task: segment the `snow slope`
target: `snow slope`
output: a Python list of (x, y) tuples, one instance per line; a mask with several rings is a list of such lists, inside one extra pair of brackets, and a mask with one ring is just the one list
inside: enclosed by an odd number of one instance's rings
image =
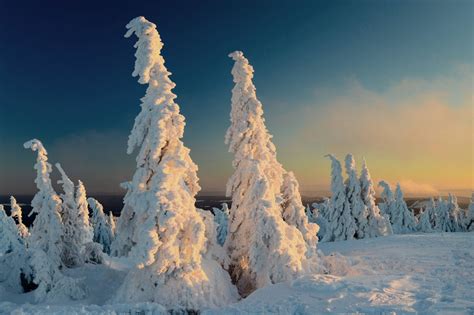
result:
[[(348, 257), (353, 267), (346, 276), (322, 275), (313, 275), (305, 276), (293, 281), (271, 285), (256, 291), (244, 300), (224, 308), (204, 311), (205, 314), (293, 314), (352, 313), (356, 312), (372, 314), (388, 313), (405, 314), (415, 313), (428, 314), (474, 314), (474, 233), (430, 233), (424, 234), (393, 235), (385, 237), (359, 240), (323, 243), (317, 247), (327, 255), (338, 252)], [(76, 277), (84, 277), (89, 289), (89, 298), (84, 301), (57, 301), (48, 305), (20, 304), (33, 302), (31, 293), (20, 295), (7, 294), (0, 286), (0, 314), (8, 314), (15, 310), (20, 314), (24, 313), (73, 314), (116, 314), (141, 311), (145, 314), (160, 314), (166, 311), (158, 304), (148, 303), (121, 305), (104, 305), (113, 294), (113, 290), (118, 287), (124, 276), (123, 266), (111, 263), (109, 267), (88, 265), (74, 270), (74, 274), (67, 274)]]

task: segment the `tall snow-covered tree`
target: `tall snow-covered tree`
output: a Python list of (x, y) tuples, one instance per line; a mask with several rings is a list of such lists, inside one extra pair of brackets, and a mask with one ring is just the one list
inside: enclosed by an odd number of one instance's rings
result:
[(357, 176), (356, 167), (355, 161), (352, 154), (347, 154), (345, 160), (345, 167), (347, 178), (345, 182), (346, 190), (346, 197), (349, 204), (351, 213), (355, 221), (356, 229), (355, 237), (359, 239), (363, 238), (368, 237), (368, 210), (361, 197), (361, 189), (360, 182)]
[(368, 168), (365, 159), (363, 163), (359, 181), (361, 186), (361, 197), (364, 203), (367, 208), (368, 215), (367, 220), (368, 222), (366, 230), (366, 237), (375, 237), (388, 235), (392, 234), (392, 230), (389, 218), (381, 214), (379, 207), (375, 204), (375, 191), (372, 179)]
[(214, 216), (214, 220), (216, 224), (217, 231), (217, 239), (218, 243), (222, 246), (225, 242), (227, 235), (228, 226), (229, 210), (227, 203), (222, 203), (222, 207), (221, 209), (217, 208), (213, 208)]
[(412, 211), (409, 210), (404, 199), (403, 193), (401, 189), (400, 184), (397, 183), (395, 194), (395, 201), (391, 212), (392, 228), (395, 234), (409, 233), (415, 231), (417, 222), (416, 221)]
[(38, 302), (48, 298), (56, 298), (60, 295), (65, 295), (74, 299), (79, 299), (84, 297), (85, 293), (78, 280), (67, 277), (62, 274), (60, 270), (63, 266), (61, 258), (62, 249), (64, 245), (62, 241), (63, 230), (60, 215), (62, 204), (61, 200), (54, 190), (51, 183), (50, 176), (52, 169), (51, 164), (48, 163), (47, 152), (39, 140), (33, 139), (24, 144), (24, 148), (29, 148), (38, 153), (36, 163), (34, 167), (38, 173), (35, 181), (38, 191), (31, 202), (32, 208), (32, 212), (37, 214), (30, 230), (30, 236), (28, 240), (28, 244), (30, 252), (30, 264), (32, 268), (33, 282), (38, 285), (35, 291), (35, 298)]
[(18, 231), (19, 235), (23, 238), (27, 238), (29, 236), (29, 232), (28, 228), (24, 225), (22, 217), (22, 210), (20, 206), (18, 204), (16, 200), (12, 195), (10, 198), (11, 216), (12, 218), (16, 218), (17, 222)]
[(28, 263), (28, 256), (24, 238), (20, 235), (18, 227), (12, 217), (8, 217), (4, 210), (4, 206), (0, 204), (0, 283), (3, 283), (16, 292), (22, 292), (22, 288), (21, 281), (22, 277), (29, 280), (31, 273), (31, 269)]
[(199, 189), (196, 166), (189, 156), (190, 150), (186, 148), (181, 140), (183, 136), (185, 123), (174, 100), (177, 96), (171, 92), (175, 85), (169, 78), (170, 74), (165, 66), (161, 51), (163, 44), (154, 24), (139, 16), (128, 23), (126, 37), (137, 35), (134, 76), (138, 76), (140, 84), (148, 84), (146, 95), (142, 98), (141, 111), (137, 117), (129, 139), (127, 153), (131, 154), (137, 148), (138, 154), (136, 159), (137, 167), (132, 181), (124, 185), (128, 190), (124, 200), (124, 207), (117, 228), (116, 242), (112, 250), (117, 254), (126, 256), (135, 262), (136, 267), (130, 271), (114, 298), (114, 301), (127, 302), (149, 301), (159, 303), (170, 309), (180, 309), (197, 310), (203, 308), (224, 305), (236, 300), (237, 293), (227, 273), (218, 262), (209, 258), (206, 254), (210, 240), (206, 238), (205, 223), (203, 217), (195, 207), (195, 196)]
[(94, 233), (93, 237), (93, 241), (102, 245), (104, 253), (110, 253), (110, 246), (112, 242), (114, 237), (112, 228), (109, 223), (107, 218), (104, 213), (102, 204), (93, 198), (87, 198), (89, 205), (93, 212), (92, 217), (92, 224)]
[(92, 242), (92, 230), (90, 226), (85, 190), (83, 183), (79, 181), (76, 192), (73, 182), (68, 177), (59, 163), (55, 164), (61, 175), (61, 179), (57, 182), (63, 186), (63, 193), (61, 194), (62, 204), (63, 239), (64, 244), (62, 254), (62, 262), (68, 267), (79, 266), (83, 264), (86, 257), (84, 256), (86, 244)]
[(328, 214), (326, 218), (328, 222), (326, 226), (325, 233), (322, 241), (332, 241), (349, 240), (354, 239), (357, 227), (351, 212), (351, 208), (349, 202), (346, 197), (346, 189), (343, 181), (341, 164), (337, 158), (333, 155), (330, 154), (326, 156), (331, 160), (331, 196), (329, 204)]
[[(234, 154), (233, 166), (235, 171), (228, 181), (226, 195), (232, 197), (232, 206), (230, 211), (228, 236), (225, 245), (231, 260), (231, 273), (241, 293), (245, 296), (255, 289), (273, 283), (288, 280), (319, 266), (314, 244), (311, 244), (311, 236), (307, 236), (308, 243), (297, 227), (317, 231), (312, 225), (307, 224), (307, 219), (304, 215), (304, 208), (293, 194), (297, 188), (294, 179), (289, 178), (285, 186), (283, 176), (285, 172), (276, 158), (276, 150), (264, 122), (262, 105), (257, 98), (255, 86), (252, 81), (253, 69), (241, 51), (236, 51), (229, 55), (235, 62), (232, 72), (235, 85), (232, 91), (231, 124), (226, 133), (225, 143), (229, 145), (229, 152)], [(282, 192), (286, 197), (282, 199)]]

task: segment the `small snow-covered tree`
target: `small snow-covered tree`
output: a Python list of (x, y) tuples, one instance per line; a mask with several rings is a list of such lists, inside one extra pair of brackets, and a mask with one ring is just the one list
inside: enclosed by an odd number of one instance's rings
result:
[(329, 209), (330, 203), (330, 198), (324, 198), (323, 202), (317, 203), (312, 203), (313, 209), (308, 205), (306, 209), (306, 212), (308, 216), (308, 220), (313, 223), (315, 223), (319, 226), (318, 237), (320, 240), (324, 238), (326, 231), (326, 227), (328, 224), (327, 217)]
[(109, 226), (112, 233), (112, 236), (115, 237), (116, 223), (115, 217), (114, 216), (112, 212), (111, 210), (107, 218), (107, 222)]
[(432, 232), (436, 230), (436, 220), (437, 222), (436, 213), (436, 204), (433, 198), (429, 198), (431, 199), (427, 202), (423, 212), (420, 216), (420, 218), (418, 224), (418, 230), (422, 232), (428, 232), (426, 233)]
[(216, 222), (217, 234), (217, 241), (221, 247), (224, 243), (226, 239), (227, 235), (228, 223), (229, 213), (229, 209), (227, 203), (222, 203), (222, 207), (221, 209), (217, 208), (213, 208), (214, 218), (215, 224)]
[(18, 204), (16, 200), (12, 195), (10, 198), (11, 216), (12, 218), (16, 218), (17, 222), (18, 231), (19, 235), (23, 238), (27, 238), (29, 236), (29, 232), (28, 228), (24, 225), (22, 217), (22, 210), (20, 206)]
[(137, 167), (132, 180), (125, 185), (128, 191), (124, 199), (124, 207), (117, 226), (116, 240), (113, 244), (112, 252), (119, 255), (126, 256), (135, 263), (136, 267), (129, 272), (113, 300), (123, 302), (135, 302), (144, 301), (160, 303), (169, 309), (191, 310), (224, 305), (235, 301), (237, 293), (228, 275), (218, 262), (207, 256), (209, 241), (206, 237), (206, 224), (202, 215), (195, 207), (195, 196), (199, 189), (196, 166), (189, 155), (190, 151), (181, 140), (183, 136), (185, 123), (178, 106), (174, 101), (177, 96), (171, 92), (175, 85), (169, 78), (170, 74), (165, 66), (161, 51), (163, 44), (154, 24), (140, 16), (128, 22), (125, 37), (137, 35), (134, 76), (139, 76), (139, 83), (148, 84), (146, 95), (142, 98), (141, 111), (137, 117), (129, 139), (127, 153), (131, 154), (137, 148), (139, 152), (136, 159)]
[(451, 224), (447, 203), (440, 195), (436, 203), (436, 221), (435, 228), (437, 231), (446, 232), (450, 232), (451, 230)]
[(51, 164), (48, 163), (47, 152), (39, 140), (33, 139), (24, 144), (24, 148), (29, 148), (38, 153), (36, 163), (34, 167), (38, 173), (35, 181), (38, 191), (31, 202), (32, 208), (32, 212), (37, 214), (30, 230), (30, 236), (28, 239), (28, 245), (30, 253), (30, 264), (32, 268), (32, 274), (33, 282), (38, 285), (35, 291), (35, 300), (40, 301), (50, 298), (58, 298), (59, 295), (65, 295), (74, 299), (79, 299), (85, 297), (85, 292), (78, 281), (63, 275), (60, 270), (63, 266), (61, 258), (62, 248), (64, 245), (62, 241), (63, 230), (60, 215), (62, 204), (61, 200), (54, 190), (51, 184), (50, 175), (52, 169)]
[(85, 189), (83, 183), (79, 181), (76, 192), (73, 182), (68, 177), (59, 163), (55, 164), (61, 175), (61, 179), (57, 182), (63, 186), (63, 193), (61, 194), (62, 204), (62, 208), (63, 236), (62, 236), (64, 244), (62, 254), (62, 260), (66, 267), (73, 267), (83, 265), (85, 258), (85, 246), (92, 241), (92, 230), (89, 223), (89, 217)]
[(429, 206), (427, 206), (420, 215), (418, 223), (417, 228), (418, 231), (426, 233), (430, 233), (434, 231), (430, 221), (430, 211)]
[(404, 199), (403, 193), (401, 189), (400, 184), (397, 184), (395, 195), (395, 201), (391, 212), (392, 228), (395, 234), (409, 233), (416, 230), (416, 221), (412, 211), (409, 210)]
[(361, 197), (361, 189), (360, 182), (357, 176), (355, 161), (352, 154), (347, 154), (345, 160), (345, 167), (347, 178), (345, 182), (346, 190), (346, 197), (349, 204), (351, 213), (355, 221), (356, 229), (355, 237), (359, 239), (368, 237), (368, 210)]
[(331, 160), (331, 196), (329, 204), (328, 214), (326, 218), (328, 222), (323, 240), (321, 241), (331, 241), (350, 240), (354, 238), (356, 230), (356, 226), (355, 221), (351, 213), (351, 210), (349, 202), (346, 197), (346, 190), (343, 181), (341, 164), (334, 155), (330, 154), (326, 156)]
[(380, 212), (379, 208), (375, 202), (375, 191), (372, 179), (368, 168), (365, 160), (364, 159), (360, 178), (361, 192), (361, 196), (364, 203), (367, 208), (368, 216), (367, 220), (368, 224), (366, 230), (366, 237), (375, 237), (388, 235), (392, 234), (392, 230), (390, 222), (388, 216), (383, 216)]
[[(284, 183), (284, 170), (276, 158), (276, 150), (264, 122), (262, 105), (256, 95), (256, 89), (252, 81), (253, 69), (241, 51), (237, 51), (228, 55), (235, 61), (232, 72), (235, 85), (232, 91), (231, 110), (230, 118), (231, 122), (226, 134), (225, 143), (229, 145), (229, 152), (234, 154), (233, 166), (235, 171), (228, 181), (226, 195), (232, 197), (232, 205), (230, 212), (228, 234), (225, 245), (231, 260), (231, 274), (241, 293), (245, 296), (255, 289), (269, 284), (291, 279), (311, 270), (319, 268), (315, 247), (316, 235), (310, 236), (307, 231), (318, 231), (308, 224), (301, 201), (295, 194), (297, 187), (295, 179), (288, 174)], [(299, 228), (306, 229), (304, 237)]]
[(389, 184), (383, 180), (378, 183), (378, 186), (382, 188), (383, 189), (381, 195), (382, 200), (383, 202), (379, 204), (379, 207), (381, 211), (384, 216), (387, 215), (391, 223), (392, 221), (391, 216), (392, 216), (391, 212), (394, 206), (395, 200), (394, 195)]
[(451, 232), (461, 232), (465, 231), (464, 218), (461, 211), (463, 210), (458, 205), (456, 196), (450, 193), (448, 196), (447, 205), (449, 215), (450, 223), (450, 228), (449, 228)]
[(315, 250), (318, 239), (317, 235), (320, 227), (315, 223), (309, 222), (308, 218), (305, 212), (305, 208), (302, 203), (302, 199), (299, 190), (299, 185), (293, 173), (294, 172), (286, 172), (283, 176), (283, 189), (282, 193), (283, 201), (282, 205), (283, 213), (283, 219), (289, 224), (294, 226), (299, 229), (310, 248)]
[(92, 224), (94, 233), (93, 237), (93, 241), (102, 245), (104, 253), (110, 253), (110, 246), (113, 240), (113, 231), (108, 219), (104, 213), (102, 204), (93, 198), (87, 198), (89, 205), (93, 212), (92, 217)]
[(31, 273), (31, 269), (28, 263), (28, 258), (27, 251), (23, 237), (19, 233), (18, 227), (12, 217), (8, 217), (4, 210), (4, 206), (0, 204), (0, 283), (3, 283), (16, 292), (22, 292), (21, 277), (30, 281)]
[(474, 231), (474, 193), (472, 193), (466, 216), (466, 220), (465, 227), (466, 225), (466, 230), (470, 232)]

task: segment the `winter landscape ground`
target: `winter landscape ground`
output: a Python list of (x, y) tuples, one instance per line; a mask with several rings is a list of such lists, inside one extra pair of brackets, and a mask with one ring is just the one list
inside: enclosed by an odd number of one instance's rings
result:
[[(325, 243), (319, 245), (319, 249), (326, 255), (337, 253), (344, 255), (346, 265), (338, 270), (335, 275), (312, 275), (304, 276), (292, 281), (272, 285), (256, 291), (244, 300), (219, 309), (203, 310), (203, 314), (309, 314), (332, 313), (399, 314), (474, 314), (474, 301), (472, 297), (474, 261), (474, 233), (437, 233), (428, 234), (394, 235), (381, 238)], [(84, 301), (57, 301), (53, 303), (36, 305), (32, 294), (9, 294), (0, 286), (0, 307), (2, 313), (29, 314), (116, 314), (149, 310), (151, 314), (167, 314), (166, 310), (158, 304), (146, 303), (126, 305), (110, 305), (106, 303), (114, 294), (113, 289), (119, 286), (126, 272), (112, 261), (102, 265), (89, 265), (79, 268), (72, 273), (74, 277), (84, 277), (90, 290), (90, 298)]]

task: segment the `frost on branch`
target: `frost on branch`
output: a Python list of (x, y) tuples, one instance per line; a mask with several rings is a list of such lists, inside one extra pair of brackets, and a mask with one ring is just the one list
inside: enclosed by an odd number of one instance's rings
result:
[(199, 189), (196, 166), (189, 156), (190, 150), (186, 148), (181, 140), (184, 129), (184, 118), (179, 111), (179, 107), (173, 100), (177, 97), (171, 92), (175, 85), (170, 79), (160, 52), (163, 45), (155, 25), (142, 17), (137, 17), (127, 24), (128, 31), (126, 37), (134, 35), (139, 39), (135, 45), (137, 49), (134, 76), (139, 76), (139, 83), (148, 84), (146, 95), (142, 98), (141, 111), (136, 118), (128, 143), (128, 154), (138, 149), (136, 161), (137, 168), (132, 180), (124, 185), (127, 189), (121, 216), (117, 225), (116, 238), (112, 246), (112, 254), (126, 256), (136, 264), (136, 268), (130, 271), (114, 298), (118, 302), (133, 302), (146, 301), (159, 303), (170, 309), (185, 309), (192, 310), (223, 305), (235, 301), (237, 292), (231, 283), (230, 278), (218, 262), (208, 256), (210, 242), (206, 237), (206, 220), (195, 207), (195, 196)]
[[(318, 269), (319, 263), (315, 251), (316, 236), (308, 234), (317, 232), (317, 227), (308, 223), (297, 191), (296, 181), (290, 174), (285, 184), (283, 176), (286, 173), (276, 158), (276, 150), (264, 122), (262, 103), (257, 99), (255, 87), (252, 81), (253, 69), (241, 51), (236, 51), (229, 55), (235, 62), (232, 72), (235, 85), (232, 91), (231, 124), (226, 133), (225, 143), (229, 145), (229, 152), (234, 154), (233, 166), (235, 170), (227, 184), (227, 196), (232, 196), (232, 207), (230, 211), (228, 236), (225, 245), (231, 260), (231, 273), (241, 293), (245, 296), (255, 289), (270, 284), (294, 278), (303, 273)], [(307, 242), (302, 233), (298, 228), (302, 229), (307, 238)], [(285, 223), (284, 217), (290, 221)]]
[(364, 203), (367, 208), (368, 214), (368, 224), (366, 232), (366, 237), (375, 237), (388, 235), (393, 234), (389, 218), (388, 216), (383, 216), (379, 208), (375, 202), (375, 191), (372, 179), (371, 178), (370, 173), (365, 160), (364, 159), (360, 177), (361, 193), (362, 199)]
[(325, 233), (322, 241), (332, 241), (349, 240), (354, 238), (356, 230), (356, 225), (351, 212), (350, 204), (346, 197), (346, 189), (343, 181), (341, 164), (334, 155), (330, 154), (326, 156), (331, 160), (331, 196), (326, 218), (328, 222), (326, 226)]
[(16, 218), (17, 222), (17, 226), (19, 235), (24, 239), (28, 237), (29, 235), (29, 231), (27, 227), (23, 224), (22, 211), (21, 207), (18, 204), (16, 200), (12, 195), (10, 198), (11, 216), (12, 218)]
[(19, 233), (18, 227), (12, 217), (8, 217), (4, 210), (3, 205), (0, 205), (0, 283), (5, 284), (14, 291), (18, 292), (22, 292), (21, 278), (22, 276), (29, 280), (31, 273), (31, 269), (28, 263), (28, 255), (24, 239)]
[(34, 293), (37, 301), (57, 298), (59, 294), (78, 299), (85, 297), (85, 291), (79, 286), (77, 281), (63, 275), (60, 270), (63, 266), (61, 259), (61, 255), (63, 248), (62, 238), (63, 232), (60, 214), (62, 205), (61, 200), (54, 190), (51, 184), (50, 175), (52, 168), (48, 162), (47, 153), (41, 142), (37, 138), (24, 143), (24, 148), (29, 148), (38, 153), (36, 163), (34, 167), (37, 172), (37, 176), (35, 180), (38, 190), (31, 203), (32, 207), (32, 212), (37, 214), (32, 226), (28, 240), (33, 278), (33, 282), (38, 286)]

